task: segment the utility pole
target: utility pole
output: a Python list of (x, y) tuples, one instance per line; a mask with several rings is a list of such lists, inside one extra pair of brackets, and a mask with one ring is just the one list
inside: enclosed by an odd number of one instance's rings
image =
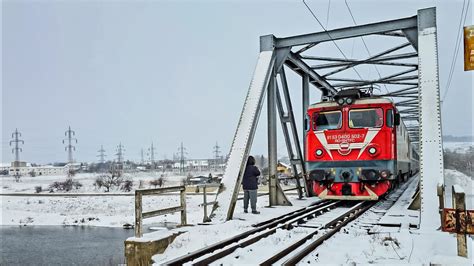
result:
[(144, 151), (142, 147), (141, 152), (141, 163), (143, 166), (144, 162)]
[(19, 147), (19, 143), (24, 144), (24, 141), (18, 138), (22, 136), (18, 129), (15, 129), (15, 132), (12, 133), (12, 138), (14, 139), (9, 142), (9, 143), (11, 147), (13, 142), (15, 144), (13, 149), (12, 147), (12, 153), (16, 154), (15, 155), (15, 159), (14, 164), (15, 166), (19, 165), (20, 158), (19, 153), (22, 152), (22, 148)]
[(182, 173), (184, 172), (185, 164), (185, 154), (187, 154), (186, 149), (183, 145), (183, 143), (182, 141), (180, 147), (178, 147), (178, 151), (180, 163), (180, 173)]
[(65, 131), (65, 136), (68, 138), (63, 140), (63, 144), (65, 144), (66, 142), (64, 141), (67, 141), (67, 147), (66, 145), (65, 149), (68, 153), (68, 163), (71, 164), (73, 163), (73, 156), (72, 152), (76, 150), (74, 145), (73, 147), (72, 143), (74, 140), (77, 145), (77, 139), (72, 136), (75, 136), (75, 131), (71, 130), (71, 129), (70, 125), (67, 131)]
[(220, 147), (216, 141), (216, 145), (212, 148), (215, 150), (213, 150), (215, 157), (215, 170), (217, 170), (220, 162)]
[(122, 164), (123, 164), (124, 159), (123, 154), (124, 156), (124, 150), (125, 152), (124, 146), (120, 143), (117, 147), (117, 153), (115, 154), (117, 157), (117, 163)]
[(105, 151), (102, 145), (101, 146), (100, 150), (98, 150), (99, 154), (99, 155), (96, 156), (99, 157), (99, 162), (100, 164), (104, 164), (105, 163), (105, 159), (106, 155), (105, 156)]
[(154, 169), (155, 167), (155, 149), (152, 141), (150, 149), (149, 147), (148, 150), (149, 159), (151, 164), (151, 168)]
[(124, 154), (123, 154), (125, 150), (122, 144), (120, 143), (117, 147), (117, 153), (115, 154), (117, 157), (116, 169), (115, 169), (120, 177), (123, 171)]

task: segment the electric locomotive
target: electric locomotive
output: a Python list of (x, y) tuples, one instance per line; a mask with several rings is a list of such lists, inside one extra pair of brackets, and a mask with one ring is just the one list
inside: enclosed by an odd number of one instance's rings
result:
[(309, 106), (306, 116), (306, 143), (305, 156), (307, 169), (314, 194), (324, 199), (363, 200), (376, 200), (387, 192), (395, 185), (411, 175), (417, 169), (416, 153), (412, 146), (405, 126), (401, 121), (395, 105), (392, 101), (386, 98), (372, 96), (372, 89), (359, 89), (342, 90), (331, 99)]

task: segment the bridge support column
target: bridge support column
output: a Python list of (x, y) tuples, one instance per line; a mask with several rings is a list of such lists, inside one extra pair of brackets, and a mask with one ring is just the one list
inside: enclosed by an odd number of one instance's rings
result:
[(277, 86), (276, 73), (274, 68), (268, 85), (267, 103), (268, 125), (268, 155), (269, 185), (269, 206), (284, 205), (291, 205), (291, 204), (284, 193), (278, 181), (277, 168), (278, 159), (277, 158), (277, 122), (276, 115), (277, 117), (276, 100)]
[(420, 180), (421, 202), (420, 229), (429, 231), (436, 230), (440, 227), (440, 220), (438, 219), (437, 192), (437, 185), (440, 180), (444, 184), (444, 172), (441, 125), (440, 95), (439, 86), (438, 63), (436, 13), (436, 8), (420, 9), (418, 15), (419, 81), (419, 91), (420, 159)]

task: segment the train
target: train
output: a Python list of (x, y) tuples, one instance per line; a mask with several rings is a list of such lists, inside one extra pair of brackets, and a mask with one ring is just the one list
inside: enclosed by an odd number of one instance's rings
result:
[(353, 88), (339, 91), (336, 95), (324, 101), (310, 105), (307, 109), (305, 120), (305, 162), (308, 174), (308, 182), (314, 194), (323, 199), (358, 200), (377, 200), (419, 170), (418, 155), (411, 141), (407, 130), (393, 101), (387, 98), (374, 96), (372, 92), (374, 88)]

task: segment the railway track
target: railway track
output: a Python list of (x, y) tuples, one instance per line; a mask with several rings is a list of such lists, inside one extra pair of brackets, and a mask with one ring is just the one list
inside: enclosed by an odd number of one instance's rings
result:
[(205, 265), (222, 258), (233, 252), (238, 248), (242, 248), (257, 242), (261, 239), (273, 234), (279, 229), (289, 229), (293, 228), (295, 224), (302, 224), (307, 219), (312, 219), (340, 206), (342, 202), (340, 201), (336, 201), (322, 200), (311, 206), (294, 211), (258, 224), (255, 224), (253, 229), (206, 247), (187, 254), (172, 260), (162, 263), (166, 265), (183, 265), (181, 264), (192, 262), (193, 265)]
[[(280, 251), (266, 260), (260, 263), (260, 265), (271, 265), (286, 258), (286, 260), (278, 264), (289, 265), (294, 265), (299, 262), (305, 257), (312, 252), (326, 240), (328, 239), (336, 233), (343, 227), (360, 216), (362, 214), (376, 204), (376, 202), (360, 202), (346, 212), (327, 223), (319, 228), (317, 228), (313, 231), (294, 243)], [(319, 232), (323, 231), (322, 235), (312, 240)], [(305, 243), (309, 241), (311, 242), (309, 244)]]
[[(387, 209), (394, 203), (409, 184), (405, 183), (402, 187), (392, 192), (390, 197), (385, 200), (377, 201), (350, 202), (323, 200), (315, 203), (314, 205), (291, 212), (269, 220), (253, 225), (253, 229), (174, 259), (163, 263), (166, 265), (181, 265), (186, 263), (194, 265), (207, 265), (214, 262), (219, 263), (225, 258), (240, 248), (245, 248), (252, 249), (254, 244), (263, 239), (275, 234), (278, 230), (291, 230), (298, 227), (308, 229), (307, 234), (282, 249), (272, 252), (274, 254), (268, 258), (264, 258), (257, 264), (264, 265), (278, 264), (289, 265), (295, 265), (312, 252), (326, 240), (333, 236), (345, 226), (359, 217), (368, 210), (377, 204), (378, 208)], [(324, 215), (329, 216), (334, 213), (336, 208), (340, 211), (336, 213), (336, 217), (318, 217)], [(346, 210), (341, 208), (345, 204), (354, 204)], [(259, 248), (256, 245), (254, 249)], [(341, 214), (340, 210), (344, 210)]]

